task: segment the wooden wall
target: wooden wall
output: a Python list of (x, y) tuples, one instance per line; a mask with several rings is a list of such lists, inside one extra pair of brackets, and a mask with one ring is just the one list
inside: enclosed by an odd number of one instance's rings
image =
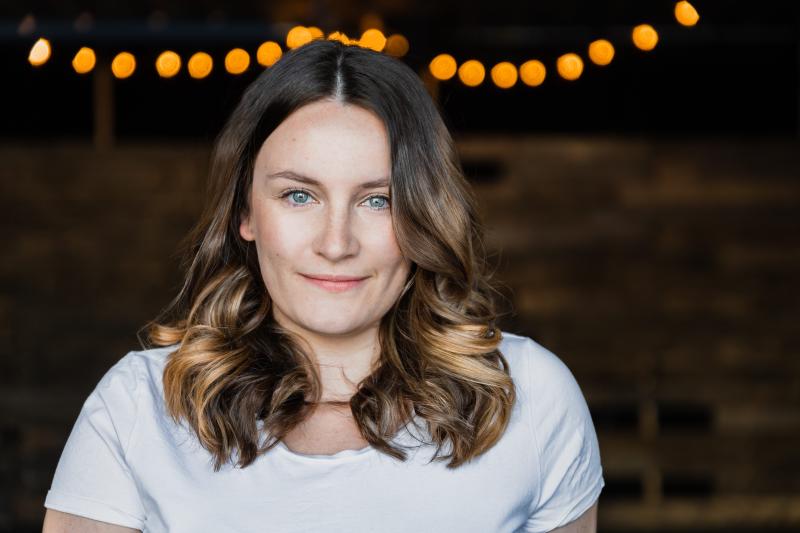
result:
[[(800, 261), (800, 156), (797, 142), (755, 139), (732, 141), (550, 137), (465, 137), (458, 140), (466, 172), (475, 185), (487, 225), (487, 241), (509, 299), (503, 329), (531, 336), (566, 361), (584, 390), (598, 431), (606, 481), (600, 505), (600, 531), (787, 531), (800, 528), (800, 334), (797, 326)], [(134, 332), (172, 297), (179, 281), (174, 247), (196, 218), (202, 195), (209, 147), (155, 143), (115, 148), (98, 153), (86, 144), (0, 145), (0, 228), (5, 242), (0, 271), (0, 531), (40, 531), (44, 497), (64, 443), (83, 401), (103, 373), (128, 350), (139, 348)]]

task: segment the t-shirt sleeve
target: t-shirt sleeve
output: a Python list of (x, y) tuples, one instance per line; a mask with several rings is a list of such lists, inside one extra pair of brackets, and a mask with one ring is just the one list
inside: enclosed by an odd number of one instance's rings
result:
[(44, 507), (92, 519), (141, 530), (145, 519), (145, 513), (135, 479), (126, 456), (136, 424), (138, 399), (144, 385), (139, 380), (138, 363), (135, 352), (130, 352), (109, 369), (85, 401), (61, 454)]
[(538, 459), (539, 469), (537, 497), (532, 501), (524, 532), (547, 532), (576, 520), (596, 502), (604, 485), (598, 440), (587, 404), (579, 386), (569, 369), (557, 356), (531, 339), (527, 339), (525, 348), (528, 367), (531, 425)]

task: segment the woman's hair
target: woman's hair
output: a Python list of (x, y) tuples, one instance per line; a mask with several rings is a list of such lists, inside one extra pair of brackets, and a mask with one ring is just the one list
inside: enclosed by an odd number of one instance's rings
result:
[[(240, 219), (248, 210), (255, 157), (267, 137), (289, 115), (306, 104), (328, 98), (376, 112), (386, 126), (391, 150), (391, 214), (398, 247), (412, 264), (405, 287), (392, 308), (382, 317), (379, 328), (380, 356), (378, 367), (361, 382), (348, 404), (364, 438), (372, 447), (403, 461), (408, 456), (391, 442), (397, 430), (416, 416), (423, 418), (438, 461), (450, 459), (447, 468), (457, 467), (491, 448), (505, 432), (517, 394), (505, 358), (498, 348), (502, 334), (497, 326), (496, 296), (501, 296), (489, 272), (476, 200), (463, 172), (451, 136), (436, 106), (415, 72), (402, 62), (384, 54), (334, 40), (319, 39), (292, 50), (261, 74), (246, 90), (216, 140), (210, 162), (207, 203), (198, 222), (181, 244), (184, 284), (175, 299), (139, 332), (143, 347), (178, 345), (168, 358), (163, 375), (166, 408), (176, 422), (186, 420), (204, 448), (213, 455), (215, 472), (238, 452), (238, 467), (246, 467), (310, 415), (321, 397), (321, 381), (313, 359), (301, 340), (275, 322), (254, 246), (239, 236)], [(262, 445), (257, 420), (268, 438)]]

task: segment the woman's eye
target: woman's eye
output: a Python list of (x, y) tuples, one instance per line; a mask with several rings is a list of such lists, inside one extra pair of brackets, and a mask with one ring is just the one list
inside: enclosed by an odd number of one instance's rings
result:
[[(389, 197), (382, 195), (376, 195), (371, 197), (366, 200), (370, 203), (370, 208), (378, 210), (385, 209), (389, 207)], [(377, 200), (377, 202), (374, 201)]]
[[(289, 198), (292, 205), (299, 206), (307, 205), (311, 202), (307, 201), (311, 198), (311, 194), (304, 190), (298, 189), (287, 191), (281, 195), (281, 198)], [(388, 196), (382, 195), (373, 195), (366, 200), (370, 208), (374, 210), (381, 210), (388, 209), (390, 205), (390, 200)]]
[(310, 197), (309, 193), (305, 191), (301, 190), (290, 190), (285, 193), (280, 197), (284, 198), (289, 197), (292, 201), (291, 203), (298, 205), (305, 205), (309, 202), (304, 201)]

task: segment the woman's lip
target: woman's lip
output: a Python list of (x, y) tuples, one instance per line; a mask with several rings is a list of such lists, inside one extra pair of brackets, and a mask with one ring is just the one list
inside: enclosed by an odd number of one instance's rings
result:
[(326, 281), (359, 281), (366, 278), (368, 276), (360, 277), (349, 276), (333, 275), (314, 275), (300, 274), (306, 277)]
[(364, 282), (367, 278), (343, 280), (338, 281), (315, 278), (300, 274), (307, 280), (315, 285), (331, 292), (342, 292), (358, 286)]

